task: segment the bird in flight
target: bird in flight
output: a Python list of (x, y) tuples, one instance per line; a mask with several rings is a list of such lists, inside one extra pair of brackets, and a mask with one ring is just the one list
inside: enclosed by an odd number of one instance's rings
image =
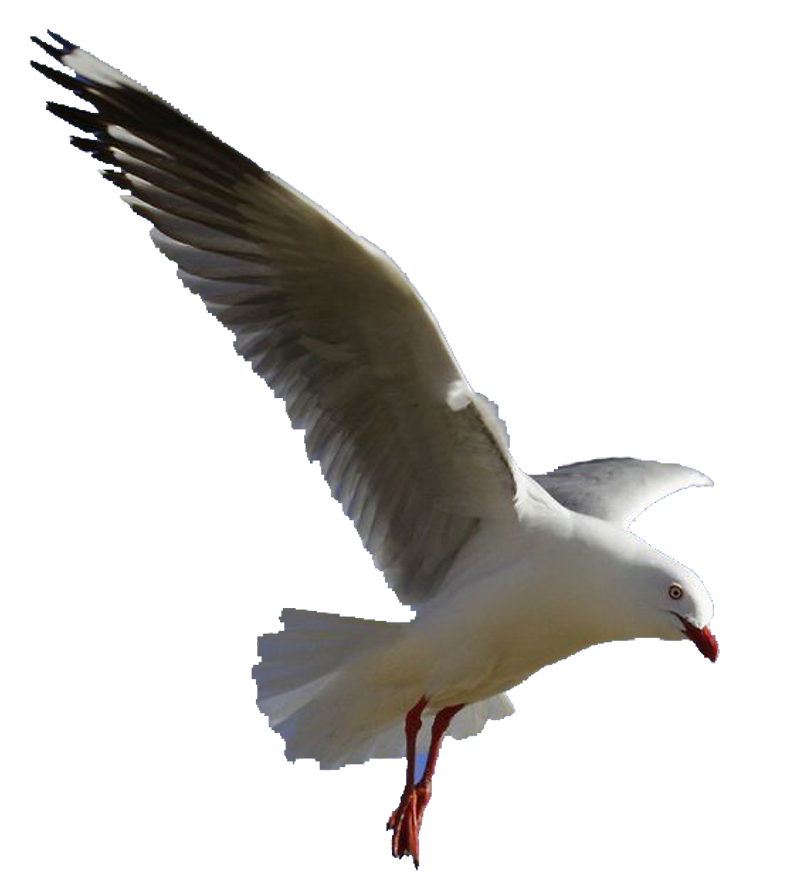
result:
[(510, 454), (508, 436), (493, 404), (470, 387), (428, 307), (392, 259), (273, 174), (267, 172), (133, 80), (51, 31), (52, 43), (31, 38), (67, 71), (34, 61), (32, 67), (89, 104), (87, 109), (51, 102), (47, 109), (87, 135), (72, 137), (72, 144), (106, 165), (102, 175), (124, 191), (124, 201), (152, 224), (152, 241), (176, 265), (180, 279), (235, 336), (235, 348), (282, 400), (293, 425), (305, 431), (305, 445), (392, 591), (416, 612), (413, 621), (391, 623), (285, 608), (281, 633), (262, 635), (255, 672), (258, 705), (285, 741), (287, 759), (311, 758), (327, 769), (380, 757), (407, 758), (405, 782), (399, 803), (388, 820), (393, 855), (419, 861), (419, 831), (443, 737), (465, 738), (514, 711), (506, 692), (542, 668), (597, 643), (637, 638), (690, 639), (704, 656), (715, 662), (719, 647), (708, 626), (713, 603), (698, 576), (627, 531), (633, 519), (656, 500), (687, 486), (712, 484), (704, 474), (680, 465), (625, 458), (588, 460), (533, 477), (521, 471)]

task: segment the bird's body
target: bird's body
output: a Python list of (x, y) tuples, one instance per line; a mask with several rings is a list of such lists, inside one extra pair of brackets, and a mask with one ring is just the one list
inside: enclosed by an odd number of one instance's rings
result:
[[(264, 660), (255, 675), (262, 683), (260, 705), (287, 740), (287, 758), (314, 758), (324, 767), (333, 768), (379, 756), (400, 757), (403, 752), (402, 726), (409, 704), (426, 697), (428, 714), (458, 702), (470, 707), (451, 728), (456, 737), (480, 731), (488, 717), (504, 717), (512, 712), (505, 693), (544, 667), (599, 643), (646, 637), (680, 640), (685, 636), (680, 626), (654, 614), (651, 627), (646, 626), (635, 590), (619, 583), (628, 574), (656, 572), (670, 561), (626, 530), (555, 505), (522, 513), (519, 522), (488, 525), (473, 537), (458, 558), (434, 599), (422, 605), (411, 623), (369, 622), (355, 627), (361, 632), (343, 644), (343, 660), (309, 686), (301, 685), (289, 695), (270, 696), (271, 670), (286, 668), (279, 651), (276, 663), (270, 659), (270, 639), (299, 633), (292, 626), (279, 635), (265, 635)], [(324, 630), (331, 634), (340, 617), (330, 616)], [(314, 633), (319, 633), (320, 614), (315, 614)], [(699, 617), (704, 627), (710, 617), (707, 612)], [(335, 728), (334, 735), (325, 734), (325, 728)]]
[[(469, 386), (429, 309), (391, 259), (300, 194), (223, 143), (129, 78), (55, 34), (56, 46), (34, 41), (77, 76), (33, 62), (34, 67), (94, 106), (94, 112), (50, 103), (50, 110), (92, 136), (72, 139), (75, 145), (111, 166), (103, 175), (122, 188), (131, 207), (153, 223), (152, 240), (178, 267), (181, 280), (236, 337), (235, 347), (284, 401), (293, 424), (305, 430), (307, 448), (395, 594), (417, 612), (410, 623), (388, 623), (286, 609), (283, 632), (262, 636), (255, 671), (259, 706), (285, 740), (287, 758), (315, 758), (324, 768), (405, 754), (408, 764), (404, 796), (390, 820), (393, 854), (418, 856), (419, 824), (430, 794), (432, 773), (443, 735), (468, 736), (514, 711), (505, 693), (543, 667), (598, 643), (636, 638), (691, 639), (708, 659), (716, 659), (717, 645), (707, 626), (712, 611), (709, 597), (697, 576), (626, 531), (631, 521), (652, 502), (685, 486), (711, 484), (706, 476), (680, 465), (630, 459), (605, 459), (569, 465), (544, 475), (528, 476), (513, 462), (504, 426), (492, 404)], [(428, 754), (421, 778), (414, 775), (417, 745)]]

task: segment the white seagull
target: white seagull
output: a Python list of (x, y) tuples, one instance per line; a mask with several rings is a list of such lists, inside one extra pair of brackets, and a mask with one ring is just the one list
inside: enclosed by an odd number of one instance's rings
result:
[(470, 388), (427, 305), (391, 259), (284, 182), (225, 144), (142, 86), (67, 40), (48, 31), (55, 44), (32, 40), (75, 75), (32, 61), (33, 67), (93, 106), (93, 111), (49, 102), (48, 110), (90, 135), (72, 138), (73, 144), (110, 166), (102, 175), (126, 191), (125, 202), (151, 222), (155, 245), (178, 265), (178, 277), (234, 335), (236, 349), (284, 402), (293, 426), (305, 429), (305, 444), (391, 589), (417, 613), (410, 623), (389, 623), (290, 609), (282, 613), (283, 631), (261, 637), (255, 674), (259, 706), (285, 741), (287, 759), (311, 758), (327, 769), (382, 757), (407, 757), (406, 780), (400, 803), (390, 818), (393, 856), (419, 859), (419, 830), (442, 737), (467, 738), (514, 710), (505, 692), (542, 668), (597, 643), (638, 638), (691, 639), (705, 657), (716, 661), (719, 646), (708, 628), (713, 603), (698, 576), (626, 530), (631, 521), (654, 501), (687, 486), (712, 484), (706, 476), (685, 466), (624, 458), (593, 460), (532, 477), (519, 470), (510, 454), (506, 432), (493, 404)]

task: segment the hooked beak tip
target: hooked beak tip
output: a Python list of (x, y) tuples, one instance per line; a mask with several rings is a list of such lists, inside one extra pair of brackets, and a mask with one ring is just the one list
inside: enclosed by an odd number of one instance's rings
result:
[(719, 646), (715, 637), (708, 626), (701, 628), (694, 625), (678, 613), (674, 613), (681, 621), (684, 627), (684, 632), (689, 639), (693, 642), (704, 657), (708, 658), (711, 662), (716, 662), (719, 654)]
[(719, 653), (719, 644), (707, 625), (701, 631), (702, 641), (703, 645), (696, 644), (705, 657), (716, 663)]

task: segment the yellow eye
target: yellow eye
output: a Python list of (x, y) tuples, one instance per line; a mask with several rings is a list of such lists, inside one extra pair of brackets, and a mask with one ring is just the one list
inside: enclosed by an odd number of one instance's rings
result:
[(676, 583), (671, 585), (668, 590), (669, 597), (674, 600), (678, 600), (682, 598), (684, 592), (682, 588), (679, 584)]

